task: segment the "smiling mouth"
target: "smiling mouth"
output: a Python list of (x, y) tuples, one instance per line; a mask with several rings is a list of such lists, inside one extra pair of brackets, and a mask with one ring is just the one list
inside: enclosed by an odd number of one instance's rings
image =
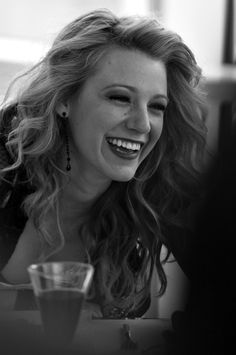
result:
[(106, 140), (113, 153), (114, 153), (120, 157), (124, 158), (133, 159), (137, 157), (144, 143), (136, 141), (118, 138), (114, 138), (108, 137)]

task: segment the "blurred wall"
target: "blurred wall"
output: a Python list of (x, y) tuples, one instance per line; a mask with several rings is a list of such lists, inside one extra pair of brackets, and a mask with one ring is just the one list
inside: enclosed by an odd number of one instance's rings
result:
[(26, 38), (41, 41), (49, 41), (63, 26), (83, 13), (98, 8), (108, 8), (118, 14), (126, 13), (145, 13), (148, 8), (148, 0), (86, 0), (31, 0), (6, 0), (0, 0), (0, 36), (11, 36), (21, 38)]
[[(200, 65), (203, 69), (206, 75), (221, 63), (223, 47), (224, 25), (225, 7), (227, 0), (177, 0), (89, 0), (19, 0), (0, 0), (0, 61), (7, 61), (10, 57), (15, 62), (23, 63), (36, 61), (45, 51), (59, 30), (66, 24), (81, 14), (96, 8), (101, 8), (106, 7), (118, 14), (146, 14), (155, 13), (167, 27), (179, 33), (183, 38), (186, 43), (193, 51)], [(7, 39), (11, 44), (6, 51), (3, 46)]]
[(149, 0), (74, 0), (0, 0), (0, 97), (0, 102), (4, 95), (8, 85), (13, 78), (27, 67), (36, 62), (41, 58), (48, 48), (58, 32), (68, 23), (77, 17), (86, 12), (99, 8), (107, 8), (120, 15), (129, 14), (144, 14), (148, 12), (149, 8)]
[(167, 26), (180, 34), (185, 42), (193, 51), (200, 65), (207, 71), (213, 66), (215, 67), (221, 64), (222, 60), (225, 19), (225, 12), (227, 0), (162, 0), (161, 15), (163, 22)]
[(27, 39), (31, 39), (39, 41), (48, 41), (55, 34), (68, 22), (85, 12), (97, 7), (109, 7), (116, 11), (122, 6), (123, 0), (116, 1), (102, 0), (99, 1), (93, 0), (86, 1), (82, 0), (39, 0), (41, 1), (33, 0), (6, 0), (8, 1), (1, 0), (0, 5), (0, 35)]

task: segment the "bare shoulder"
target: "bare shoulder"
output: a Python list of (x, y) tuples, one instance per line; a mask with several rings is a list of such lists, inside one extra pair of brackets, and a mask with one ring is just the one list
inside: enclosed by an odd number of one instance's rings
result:
[(14, 251), (10, 258), (8, 262), (1, 272), (5, 279), (12, 283), (24, 283), (29, 282), (29, 278), (27, 268), (30, 264), (36, 261), (40, 254), (41, 250), (41, 242), (38, 233), (33, 224), (31, 220), (28, 220), (22, 233), (20, 236)]

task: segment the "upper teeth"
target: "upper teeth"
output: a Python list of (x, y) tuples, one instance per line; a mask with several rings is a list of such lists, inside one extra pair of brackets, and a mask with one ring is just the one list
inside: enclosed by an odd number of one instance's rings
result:
[(135, 150), (140, 150), (141, 146), (141, 144), (140, 143), (136, 143), (124, 141), (120, 139), (112, 138), (108, 138), (107, 140), (108, 142), (118, 146), (120, 147), (121, 146), (128, 149)]

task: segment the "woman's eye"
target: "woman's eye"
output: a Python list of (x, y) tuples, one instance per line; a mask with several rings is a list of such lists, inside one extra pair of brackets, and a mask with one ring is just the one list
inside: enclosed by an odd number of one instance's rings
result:
[(109, 95), (109, 99), (113, 101), (117, 101), (121, 102), (128, 103), (130, 102), (130, 98), (127, 96), (123, 95), (113, 94), (114, 95)]
[(158, 103), (154, 103), (156, 104), (150, 104), (150, 106), (149, 106), (152, 110), (159, 111), (163, 112), (164, 113), (166, 109), (166, 106), (164, 104)]

